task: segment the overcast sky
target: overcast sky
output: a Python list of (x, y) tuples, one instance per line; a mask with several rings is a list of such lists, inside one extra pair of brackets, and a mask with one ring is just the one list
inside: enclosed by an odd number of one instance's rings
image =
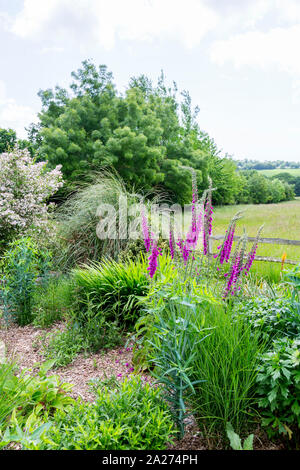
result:
[(194, 105), (200, 106), (199, 125), (214, 138), (219, 148), (237, 158), (300, 160), (300, 0), (0, 0), (0, 127), (12, 127), (21, 138), (27, 136), (24, 127), (35, 120), (41, 103), (37, 95), (38, 89), (69, 85), (71, 71), (78, 69), (83, 59), (92, 58), (96, 64), (106, 64), (112, 72), (119, 90), (123, 92), (130, 77), (144, 73), (153, 79), (157, 78), (162, 68), (170, 84), (174, 80), (180, 90), (186, 89), (190, 92)]

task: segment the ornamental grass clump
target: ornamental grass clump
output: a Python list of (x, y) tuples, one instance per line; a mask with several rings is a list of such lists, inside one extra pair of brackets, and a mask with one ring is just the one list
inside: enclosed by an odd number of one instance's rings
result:
[(256, 385), (257, 369), (260, 362), (260, 354), (265, 351), (265, 346), (258, 331), (255, 331), (240, 318), (233, 321), (230, 307), (223, 304), (210, 309), (205, 315), (201, 315), (201, 310), (199, 309), (194, 319), (200, 323), (202, 328), (213, 328), (212, 333), (206, 338), (204, 343), (195, 346), (195, 356), (193, 360), (193, 372), (190, 380), (203, 380), (195, 386), (195, 394), (191, 396), (193, 412), (202, 431), (209, 437), (216, 437), (219, 433), (224, 434), (226, 423), (230, 421), (238, 433), (243, 432), (251, 419), (255, 420), (256, 398)]
[[(127, 215), (132, 207), (140, 201), (135, 194), (128, 192), (122, 179), (115, 172), (104, 170), (91, 174), (90, 181), (81, 184), (75, 193), (71, 194), (67, 200), (56, 210), (56, 219), (58, 226), (58, 237), (60, 245), (57, 251), (57, 260), (63, 269), (73, 268), (80, 263), (86, 263), (90, 261), (98, 261), (104, 257), (109, 257), (116, 260), (120, 252), (125, 249), (128, 243), (127, 228), (129, 217), (122, 217), (119, 210), (122, 203), (127, 204)], [(99, 235), (97, 228), (106, 218), (99, 210), (106, 207), (112, 211), (113, 216), (107, 218), (113, 224), (112, 229), (118, 228), (119, 237), (115, 233), (111, 238), (108, 225), (103, 227), (104, 233), (102, 239)]]
[(140, 311), (139, 298), (145, 295), (148, 291), (149, 281), (145, 273), (146, 269), (146, 260), (142, 257), (137, 261), (128, 260), (126, 263), (117, 263), (116, 261), (107, 259), (101, 262), (94, 262), (72, 270), (72, 278), (74, 282), (76, 295), (78, 300), (78, 309), (85, 309), (88, 301), (95, 313), (102, 312), (108, 320), (117, 321), (120, 326), (132, 327), (139, 317)]

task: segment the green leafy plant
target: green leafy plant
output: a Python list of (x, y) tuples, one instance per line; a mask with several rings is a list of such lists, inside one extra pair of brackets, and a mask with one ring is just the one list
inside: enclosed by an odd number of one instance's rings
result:
[(299, 339), (282, 338), (274, 341), (272, 349), (262, 355), (259, 371), (256, 379), (257, 383), (257, 393), (259, 397), (258, 403), (263, 420), (262, 423), (267, 427), (267, 431), (272, 435), (279, 433), (292, 437), (293, 432), (299, 431), (300, 423), (300, 343)]
[(28, 370), (18, 371), (17, 366), (13, 363), (5, 363), (0, 365), (0, 436), (5, 443), (9, 434), (17, 432), (19, 434), (19, 429), (23, 429), (30, 425), (32, 427), (34, 423), (42, 423), (54, 414), (55, 410), (62, 410), (67, 411), (75, 401), (68, 394), (71, 390), (73, 386), (68, 383), (62, 383), (59, 377), (55, 375), (47, 376), (47, 372), (53, 367), (55, 361), (47, 361), (40, 365), (38, 371), (37, 375), (33, 376)]
[[(147, 384), (143, 384), (141, 380), (136, 378), (122, 382), (116, 389), (112, 390), (105, 388), (98, 389), (96, 403), (85, 403), (78, 400), (68, 413), (61, 411), (55, 413), (52, 426), (48, 432), (41, 437), (42, 443), (38, 445), (38, 449), (70, 450), (156, 450), (165, 449), (173, 432), (172, 420), (166, 403), (162, 400), (161, 391), (157, 388), (151, 387)], [(28, 445), (29, 449), (34, 447)]]
[(47, 251), (40, 251), (31, 238), (23, 238), (11, 243), (4, 255), (2, 268), (3, 272), (2, 281), (2, 286), (0, 292), (0, 299), (3, 304), (4, 319), (8, 322), (12, 320), (15, 321), (22, 326), (32, 322), (32, 310), (33, 296), (36, 289), (38, 281), (42, 282), (47, 275), (50, 267), (50, 253)]
[(234, 307), (234, 311), (233, 316), (239, 316), (262, 336), (263, 340), (271, 341), (277, 337), (287, 336), (294, 337), (300, 334), (300, 317), (291, 299), (285, 298), (279, 298), (271, 299), (260, 297), (256, 297), (254, 298), (237, 303)]
[(81, 330), (77, 327), (69, 323), (65, 329), (66, 330), (53, 332), (46, 334), (40, 338), (41, 347), (41, 351), (46, 360), (54, 360), (55, 364), (55, 367), (63, 367), (71, 363), (84, 348), (84, 338)]
[(155, 367), (152, 373), (156, 378), (158, 383), (163, 384), (167, 401), (170, 403), (173, 416), (180, 433), (180, 437), (183, 437), (185, 427), (184, 420), (188, 415), (186, 403), (188, 402), (191, 395), (195, 394), (194, 386), (203, 380), (192, 380), (193, 370), (193, 362), (195, 358), (196, 351), (196, 347), (206, 338), (205, 331), (199, 329), (194, 323), (192, 318), (191, 311), (195, 312), (195, 305), (191, 304), (188, 299), (175, 299), (167, 301), (165, 306), (153, 328), (153, 332), (152, 341), (149, 341), (152, 348), (152, 361)]
[(254, 436), (255, 435), (251, 434), (245, 439), (243, 445), (241, 439), (237, 433), (235, 433), (233, 428), (230, 422), (229, 422), (227, 423), (226, 424), (226, 433), (228, 438), (230, 442), (231, 448), (234, 450), (253, 450), (253, 442)]
[(74, 400), (67, 394), (72, 390), (73, 385), (68, 383), (62, 383), (60, 378), (56, 375), (47, 376), (47, 372), (54, 366), (56, 360), (52, 359), (43, 363), (39, 366), (38, 374), (30, 379), (30, 375), (25, 375), (23, 380), (28, 379), (28, 384), (22, 394), (24, 402), (23, 408), (16, 414), (28, 415), (32, 408), (37, 416), (46, 414), (51, 415), (57, 409), (68, 409)]
[(24, 449), (29, 448), (33, 450), (37, 450), (42, 441), (42, 437), (50, 428), (52, 424), (51, 422), (43, 422), (40, 417), (36, 416), (35, 412), (32, 412), (23, 424), (21, 425), (15, 414), (15, 409), (12, 415), (11, 422), (11, 426), (6, 428), (5, 432), (0, 442), (0, 449), (9, 445), (7, 444), (16, 443), (21, 444), (23, 450)]
[(119, 387), (119, 382), (116, 376), (114, 375), (107, 377), (106, 373), (104, 371), (104, 379), (98, 377), (94, 378), (89, 381), (90, 390), (97, 395), (100, 391), (106, 388), (111, 390), (112, 389), (120, 388)]
[(193, 305), (201, 306), (202, 313), (212, 306), (216, 306), (219, 302), (215, 299), (210, 290), (203, 286), (198, 284), (195, 279), (187, 278), (184, 282), (180, 276), (180, 270), (172, 265), (171, 257), (163, 255), (160, 261), (160, 271), (154, 282), (150, 284), (149, 292), (146, 297), (142, 298), (140, 302), (142, 314), (135, 324), (135, 331), (131, 338), (134, 342), (133, 353), (133, 362), (138, 369), (143, 370), (151, 367), (150, 360), (152, 347), (151, 343), (154, 333), (154, 324), (159, 320), (161, 312), (165, 309), (165, 303), (169, 300), (176, 300), (180, 301), (188, 297)]
[(28, 377), (25, 380), (24, 378), (20, 379), (15, 378), (16, 364), (12, 362), (6, 362), (4, 363), (0, 363), (0, 431), (4, 429), (8, 422), (12, 413), (15, 408), (22, 407), (24, 402), (23, 395), (24, 392), (32, 379)]

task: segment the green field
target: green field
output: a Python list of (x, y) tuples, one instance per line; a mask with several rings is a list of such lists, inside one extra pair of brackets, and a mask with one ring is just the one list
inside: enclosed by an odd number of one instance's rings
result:
[[(249, 236), (255, 236), (258, 228), (262, 225), (264, 226), (261, 236), (267, 238), (281, 238), (295, 240), (300, 240), (300, 197), (295, 200), (276, 204), (254, 205), (225, 206), (216, 208), (214, 214), (213, 235), (219, 235), (224, 234), (229, 221), (237, 211), (244, 210), (243, 218), (238, 221), (236, 234), (241, 236), (244, 227)], [(288, 259), (300, 262), (300, 246), (259, 244), (257, 255), (271, 257), (280, 258), (285, 251)], [(256, 262), (253, 268), (257, 273), (277, 282), (280, 278), (280, 263)]]
[[(213, 235), (224, 235), (228, 225), (233, 216), (239, 211), (243, 211), (243, 216), (237, 223), (236, 235), (241, 235), (245, 229), (248, 236), (254, 237), (260, 226), (264, 225), (261, 236), (265, 238), (280, 238), (294, 240), (300, 240), (300, 197), (294, 200), (275, 204), (221, 206), (214, 208)], [(257, 256), (263, 256), (277, 258), (281, 258), (285, 251), (288, 260), (289, 259), (300, 263), (300, 246), (259, 244), (257, 252)], [(259, 275), (271, 280), (276, 281), (280, 281), (280, 275), (281, 263), (272, 263), (260, 261), (254, 263), (252, 270)], [(216, 252), (219, 242), (215, 240), (212, 251)], [(186, 219), (185, 228), (187, 229), (191, 221)], [(291, 265), (286, 265), (286, 268), (291, 268)], [(251, 246), (249, 243), (249, 250)]]
[(284, 172), (287, 173), (291, 174), (293, 176), (299, 176), (300, 178), (300, 168), (294, 169), (286, 168), (288, 169), (281, 169), (263, 170), (259, 170), (259, 172), (268, 177), (272, 177)]

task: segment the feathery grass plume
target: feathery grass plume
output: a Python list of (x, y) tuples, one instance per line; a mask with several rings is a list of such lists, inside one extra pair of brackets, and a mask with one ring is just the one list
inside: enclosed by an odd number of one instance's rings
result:
[[(88, 182), (80, 183), (77, 190), (71, 194), (65, 203), (60, 206), (56, 212), (56, 220), (58, 224), (58, 233), (59, 237), (62, 241), (62, 245), (57, 256), (57, 261), (61, 264), (63, 268), (70, 268), (81, 262), (87, 262), (91, 260), (101, 259), (104, 254), (116, 259), (120, 250), (125, 248), (128, 240), (127, 236), (127, 217), (119, 217), (119, 203), (122, 198), (126, 200), (128, 209), (139, 201), (137, 195), (128, 192), (122, 179), (112, 170), (103, 169), (99, 171), (90, 174)], [(114, 239), (99, 239), (96, 232), (96, 228), (99, 221), (99, 216), (97, 216), (97, 210), (99, 206), (108, 204), (115, 208), (116, 212), (116, 228), (122, 236)]]

